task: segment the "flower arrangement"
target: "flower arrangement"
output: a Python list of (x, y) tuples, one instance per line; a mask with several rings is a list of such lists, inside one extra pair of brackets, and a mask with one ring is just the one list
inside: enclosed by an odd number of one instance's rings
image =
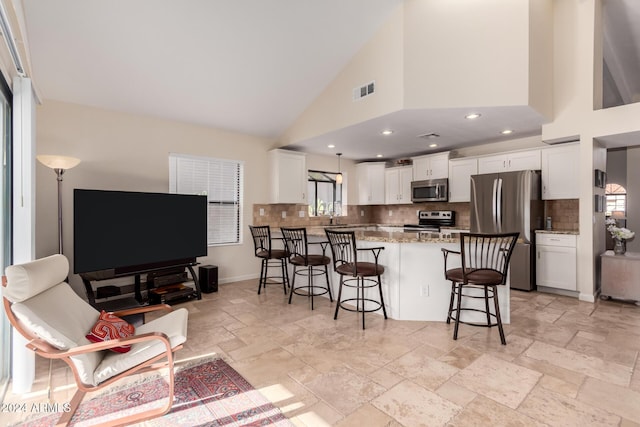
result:
[(609, 232), (614, 240), (626, 240), (630, 239), (634, 237), (635, 233), (626, 228), (617, 226), (617, 221), (613, 218), (608, 218), (605, 223)]
[(634, 237), (635, 233), (626, 228), (620, 228), (616, 226), (610, 226), (609, 225), (608, 230), (614, 239), (619, 240), (626, 240), (630, 239)]
[(626, 240), (630, 239), (634, 237), (635, 233), (626, 228), (622, 227), (618, 227), (616, 219), (612, 218), (607, 218), (605, 223), (609, 232), (614, 240), (614, 246), (613, 250), (616, 255), (624, 255), (626, 252)]

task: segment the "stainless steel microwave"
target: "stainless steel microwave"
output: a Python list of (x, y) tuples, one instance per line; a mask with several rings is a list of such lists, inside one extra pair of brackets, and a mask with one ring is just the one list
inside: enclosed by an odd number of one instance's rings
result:
[(416, 203), (423, 202), (437, 202), (448, 201), (448, 179), (444, 178), (444, 179), (427, 180), (419, 181), (413, 181), (411, 184), (411, 188), (412, 202)]

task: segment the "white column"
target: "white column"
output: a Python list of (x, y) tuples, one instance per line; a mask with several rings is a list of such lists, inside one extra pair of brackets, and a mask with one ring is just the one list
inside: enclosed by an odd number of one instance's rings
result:
[[(32, 261), (35, 257), (35, 110), (35, 102), (30, 78), (15, 77), (13, 87), (13, 259), (13, 263), (17, 264)], [(25, 347), (26, 341), (21, 335), (13, 330), (12, 362), (13, 392), (18, 394), (30, 392), (35, 373), (35, 354)]]

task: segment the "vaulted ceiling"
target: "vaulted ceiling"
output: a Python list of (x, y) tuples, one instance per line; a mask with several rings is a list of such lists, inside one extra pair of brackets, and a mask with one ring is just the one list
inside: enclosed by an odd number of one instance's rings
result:
[(401, 0), (188, 0), (184, 1), (166, 0), (59, 0), (53, 1), (23, 0), (34, 79), (43, 100), (57, 100), (127, 112), (146, 114), (276, 139), (324, 89), (344, 66), (374, 34)]
[[(32, 74), (39, 95), (44, 101), (55, 100), (132, 113), (149, 115), (229, 130), (276, 140), (326, 87), (404, 0), (138, 0), (134, 1), (72, 0), (23, 0)], [(542, 119), (528, 109), (485, 109), (483, 116), (494, 118), (484, 121), (471, 131), (459, 126), (459, 110), (408, 111), (396, 113), (296, 144), (302, 150), (337, 142), (347, 158), (362, 160), (380, 152), (388, 159), (424, 150), (427, 143), (416, 136), (433, 131), (429, 123), (437, 123), (452, 136), (447, 142), (450, 148), (496, 140), (495, 128), (504, 122), (517, 124), (521, 133), (503, 139), (540, 134)], [(640, 0), (603, 0), (603, 18), (609, 23), (605, 32), (605, 106), (639, 101), (640, 91)], [(407, 137), (394, 146), (384, 145), (378, 130), (399, 123)], [(362, 134), (376, 134), (363, 144)]]

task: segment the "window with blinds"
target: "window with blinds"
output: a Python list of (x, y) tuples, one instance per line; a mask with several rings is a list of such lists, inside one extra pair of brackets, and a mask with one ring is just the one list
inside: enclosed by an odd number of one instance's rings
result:
[(208, 245), (216, 245), (236, 244), (241, 243), (241, 232), (243, 177), (243, 162), (239, 161), (193, 156), (171, 153), (169, 157), (170, 165), (170, 192), (182, 194), (206, 194), (208, 198)]

